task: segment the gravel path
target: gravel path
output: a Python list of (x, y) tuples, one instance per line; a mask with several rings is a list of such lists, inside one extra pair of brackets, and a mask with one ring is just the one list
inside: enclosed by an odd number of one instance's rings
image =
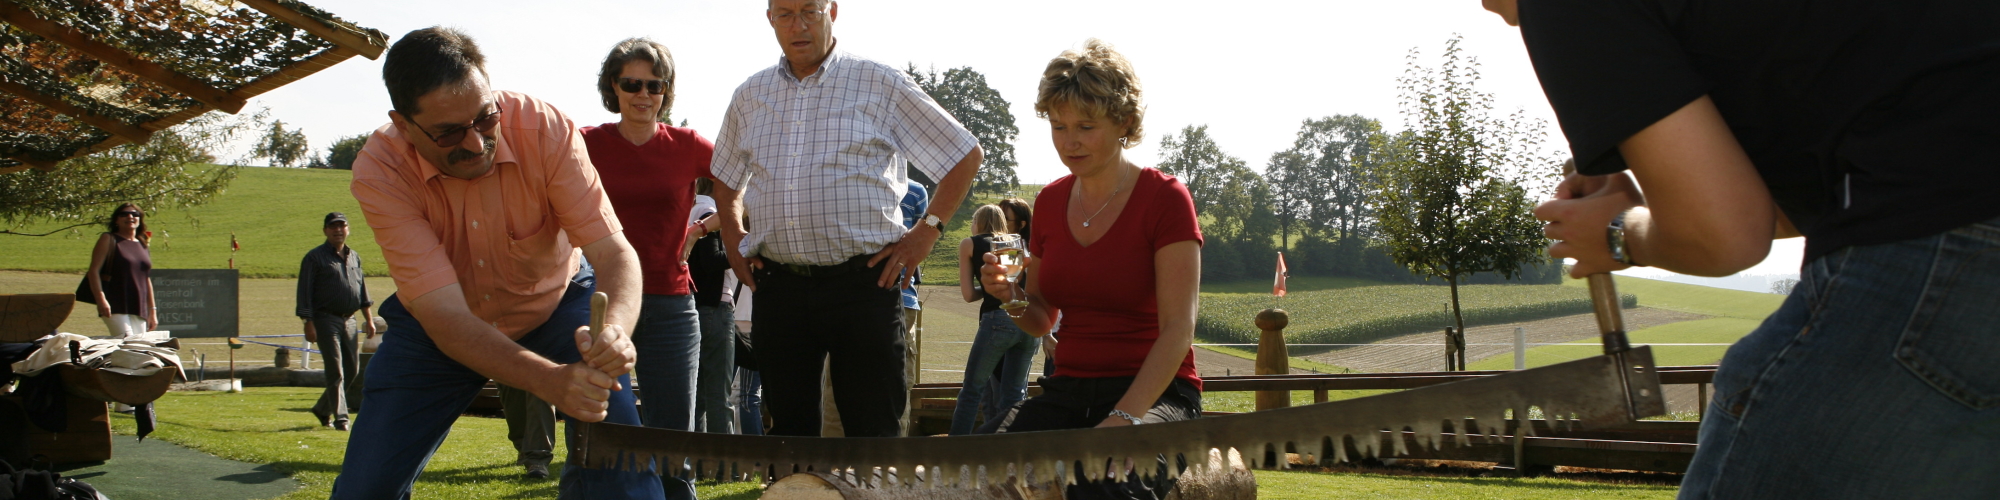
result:
[[(1312, 360), (1369, 372), (1439, 371), (1445, 368), (1442, 331), (1401, 336), (1379, 341), (1378, 345), (1339, 348), (1326, 352), (1303, 356)], [(1560, 343), (1595, 338), (1598, 334), (1594, 314), (1579, 314), (1535, 321), (1470, 327), (1466, 335), (1468, 363), (1495, 356), (1511, 356), (1514, 328), (1524, 328), (1527, 343)], [(1666, 324), (1708, 318), (1703, 315), (1659, 309), (1642, 307), (1624, 311), (1624, 320), (1629, 331)], [(1393, 344), (1428, 344), (1423, 346), (1406, 346)]]

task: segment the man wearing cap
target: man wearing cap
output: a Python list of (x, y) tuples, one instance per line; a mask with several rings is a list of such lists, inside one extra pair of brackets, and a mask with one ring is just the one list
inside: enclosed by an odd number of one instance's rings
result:
[(358, 371), (357, 343), (348, 322), (356, 311), (362, 312), (362, 325), (370, 339), (376, 334), (359, 255), (345, 244), (350, 232), (348, 220), (342, 212), (332, 212), (325, 216), (323, 224), (325, 243), (310, 250), (303, 258), (298, 278), (296, 315), (303, 320), (303, 332), (307, 341), (316, 343), (322, 354), (326, 389), (311, 411), (321, 425), (343, 431), (347, 430), (350, 411), (355, 411), (361, 388), (356, 382)]

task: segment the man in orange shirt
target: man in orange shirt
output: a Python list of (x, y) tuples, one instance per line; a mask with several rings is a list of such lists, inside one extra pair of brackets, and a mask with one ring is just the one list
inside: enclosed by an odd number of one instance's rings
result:
[[(411, 32), (390, 48), (382, 75), (391, 99), (390, 123), (374, 132), (355, 163), (352, 187), (398, 287), (378, 310), (391, 326), (368, 369), (365, 392), (369, 412), (357, 420), (331, 497), (365, 499), (408, 498), (413, 482), (461, 413), (489, 379), (530, 391), (576, 420), (639, 424), (628, 379), (635, 352), (626, 335), (637, 317), (641, 286), (637, 256), (626, 240), (572, 121), (544, 102), (522, 94), (489, 90), (481, 52), (469, 37), (452, 29), (434, 27)], [(580, 469), (572, 462), (561, 472), (561, 498), (662, 498), (661, 484), (655, 474)], [(611, 296), (604, 330), (594, 342), (587, 327), (590, 294), (598, 289)]]

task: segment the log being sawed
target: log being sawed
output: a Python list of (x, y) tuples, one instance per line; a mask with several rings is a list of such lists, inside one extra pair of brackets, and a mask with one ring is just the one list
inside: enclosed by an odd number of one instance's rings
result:
[[(961, 481), (959, 485), (944, 487), (882, 488), (879, 478), (869, 477), (867, 482), (849, 470), (839, 474), (812, 472), (790, 475), (773, 483), (763, 494), (764, 500), (1063, 500), (1063, 488), (1047, 478), (1029, 471), (1027, 480), (987, 482), (982, 486), (973, 486), (974, 481)], [(1175, 487), (1166, 498), (1173, 500), (1251, 500), (1256, 498), (1256, 479), (1244, 464), (1241, 454), (1231, 451), (1226, 461), (1221, 450), (1211, 449), (1206, 466), (1181, 474)]]

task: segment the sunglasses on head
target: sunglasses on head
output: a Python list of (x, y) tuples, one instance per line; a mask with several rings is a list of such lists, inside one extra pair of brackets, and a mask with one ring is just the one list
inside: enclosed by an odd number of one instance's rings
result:
[(447, 148), (454, 147), (462, 143), (467, 133), (475, 130), (483, 135), (488, 135), (497, 125), (501, 111), (498, 108), (491, 112), (476, 118), (471, 124), (456, 127), (449, 131), (436, 135), (432, 135), (412, 119), (406, 117), (420, 132), (433, 141), (435, 145), (441, 148)]
[(620, 77), (618, 81), (618, 88), (627, 93), (637, 94), (643, 88), (652, 94), (660, 95), (664, 95), (667, 86), (667, 82), (663, 80), (644, 80)]

